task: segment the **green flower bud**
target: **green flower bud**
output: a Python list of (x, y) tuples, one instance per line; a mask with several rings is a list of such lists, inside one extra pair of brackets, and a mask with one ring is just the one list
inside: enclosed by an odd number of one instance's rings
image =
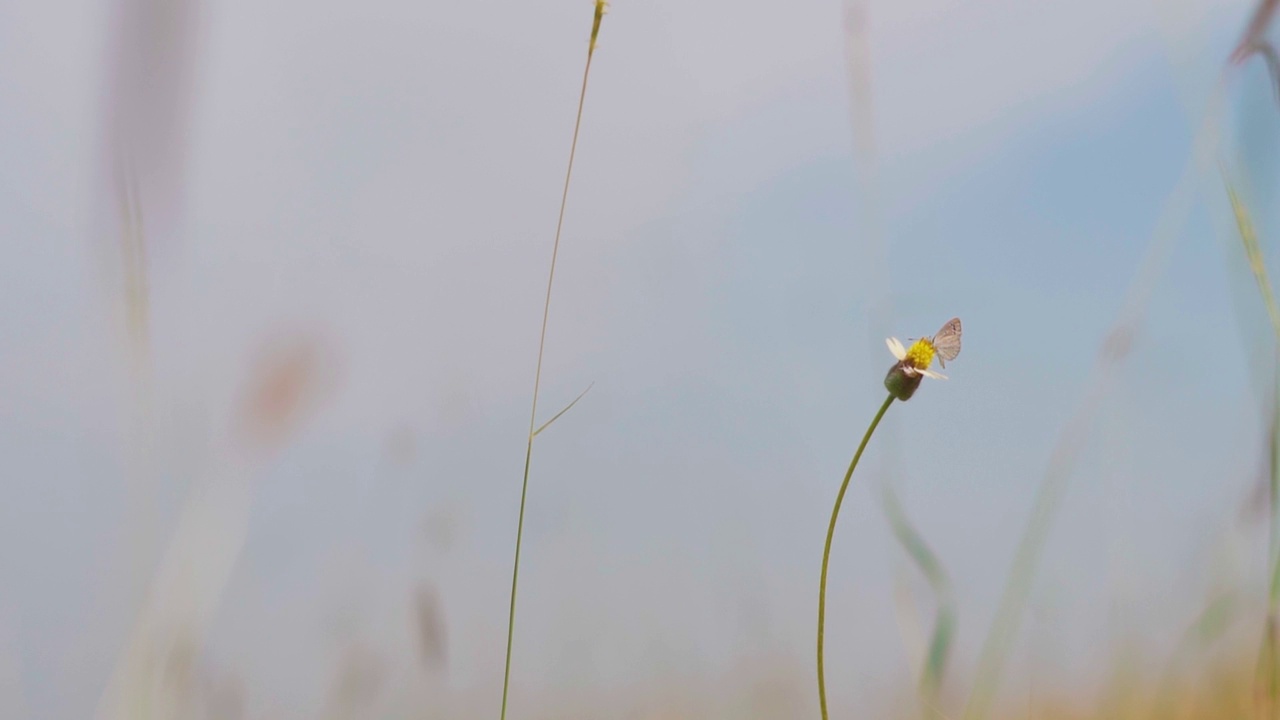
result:
[(886, 388), (897, 400), (904, 401), (910, 399), (921, 383), (922, 377), (914, 368), (910, 368), (905, 361), (900, 361), (892, 366), (886, 376), (884, 383)]

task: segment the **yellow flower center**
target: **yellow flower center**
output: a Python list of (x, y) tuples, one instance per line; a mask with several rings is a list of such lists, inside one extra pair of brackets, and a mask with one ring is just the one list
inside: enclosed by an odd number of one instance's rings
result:
[(930, 341), (922, 338), (917, 340), (907, 349), (906, 354), (905, 363), (922, 370), (930, 367), (936, 352), (934, 347)]

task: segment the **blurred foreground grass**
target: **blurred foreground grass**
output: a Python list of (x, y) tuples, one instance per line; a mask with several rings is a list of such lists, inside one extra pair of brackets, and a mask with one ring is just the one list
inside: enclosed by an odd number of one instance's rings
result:
[[(1028, 683), (1011, 684), (987, 717), (997, 720), (1257, 720), (1265, 717), (1254, 693), (1256, 649), (1248, 642), (1210, 652), (1198, 662), (1172, 671), (1156, 658), (1118, 657), (1110, 679), (1097, 688), (1078, 687), (1048, 673)], [(581, 692), (524, 693), (520, 716), (542, 720), (591, 720), (601, 718), (624, 718), (630, 720), (783, 720), (817, 715), (807, 670), (799, 662), (786, 668), (771, 668), (765, 663), (733, 673), (734, 678), (685, 678), (609, 692), (584, 687)], [(371, 655), (352, 651), (335, 677), (319, 718), (385, 718), (389, 720), (413, 720), (484, 717), (490, 715), (492, 693), (476, 692), (462, 696), (430, 681), (407, 688), (402, 682), (405, 670), (379, 661)], [(964, 710), (960, 693), (944, 693), (938, 704), (920, 708), (915, 687), (905, 682), (882, 696), (856, 703), (832, 701), (832, 716), (891, 720), (954, 719)], [(181, 717), (232, 720), (251, 717), (293, 718), (305, 715), (280, 709), (274, 713), (248, 712), (235, 688), (234, 678), (223, 675), (215, 684), (191, 675), (180, 703)]]

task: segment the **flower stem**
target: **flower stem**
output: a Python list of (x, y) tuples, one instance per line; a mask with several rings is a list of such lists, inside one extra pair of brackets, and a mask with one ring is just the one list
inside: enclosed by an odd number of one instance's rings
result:
[(830, 551), (838, 516), (853, 473), (872, 435), (895, 397), (890, 393), (875, 415), (855, 453), (843, 480), (836, 498), (825, 541), (821, 570), (817, 628), (817, 669), (819, 698), (822, 718), (828, 720), (824, 667), (825, 600)]

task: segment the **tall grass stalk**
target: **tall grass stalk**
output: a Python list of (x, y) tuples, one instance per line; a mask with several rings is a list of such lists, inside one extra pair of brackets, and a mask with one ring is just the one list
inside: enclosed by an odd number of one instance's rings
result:
[(872, 435), (895, 398), (893, 394), (889, 394), (869, 425), (855, 453), (841, 484), (834, 504), (825, 542), (821, 569), (817, 629), (817, 672), (820, 707), (823, 720), (828, 720), (824, 665), (825, 598), (831, 545), (839, 513), (853, 473)]
[(509, 696), (511, 663), (514, 632), (522, 538), (533, 443), (537, 434), (576, 403), (577, 399), (541, 427), (537, 426), (537, 410), (548, 320), (558, 254), (569, 190), (593, 55), (606, 6), (605, 0), (596, 0), (588, 50), (577, 109), (555, 234), (544, 303), (531, 405), (530, 424), (528, 433), (514, 555), (509, 608), (501, 710), (500, 719), (505, 720)]

